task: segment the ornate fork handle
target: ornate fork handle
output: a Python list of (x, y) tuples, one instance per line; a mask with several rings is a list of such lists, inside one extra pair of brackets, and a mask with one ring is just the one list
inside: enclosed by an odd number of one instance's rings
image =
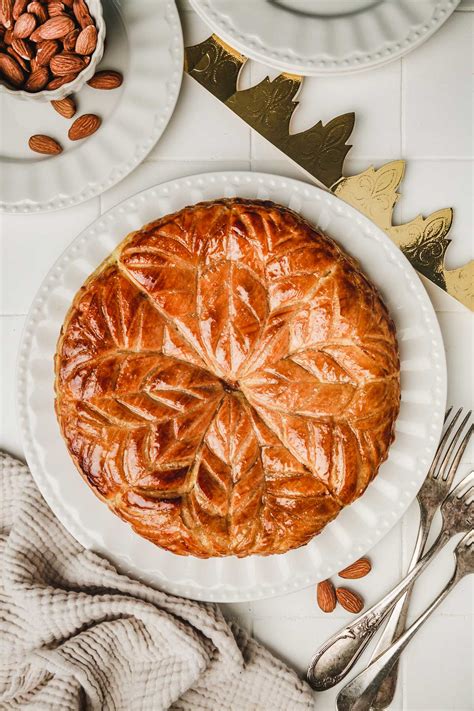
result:
[(309, 667), (307, 675), (308, 681), (313, 688), (320, 691), (330, 688), (338, 683), (352, 667), (378, 628), (381, 622), (441, 548), (446, 544), (451, 536), (443, 530), (431, 548), (406, 577), (390, 592), (386, 596), (342, 630), (329, 639), (315, 655)]

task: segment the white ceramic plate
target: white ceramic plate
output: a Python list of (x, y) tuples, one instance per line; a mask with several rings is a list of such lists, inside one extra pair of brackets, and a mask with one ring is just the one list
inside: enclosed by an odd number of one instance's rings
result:
[(460, 0), (190, 0), (192, 6), (209, 26), (223, 39), (246, 56), (281, 70), (307, 76), (343, 73), (367, 69), (397, 59), (421, 44), (441, 26), (458, 5)]
[[(99, 69), (119, 69), (125, 77), (121, 88), (110, 91), (95, 90), (85, 85), (77, 96), (78, 113), (95, 113), (101, 116), (103, 122), (96, 134), (84, 141), (70, 142), (66, 136), (71, 123), (55, 112), (49, 104), (22, 100), (4, 92), (0, 96), (0, 210), (8, 212), (33, 212), (59, 209), (79, 203), (101, 193), (121, 180), (141, 162), (162, 134), (172, 114), (179, 92), (182, 74), (184, 48), (178, 12), (173, 0), (104, 0), (103, 7), (107, 31), (106, 50)], [(45, 133), (59, 140), (65, 149), (61, 155), (50, 157), (32, 153), (28, 147), (28, 138), (34, 133)]]
[[(78, 541), (112, 560), (119, 569), (173, 593), (204, 600), (239, 601), (281, 594), (309, 585), (341, 569), (372, 547), (400, 518), (417, 493), (436, 448), (442, 426), (446, 393), (446, 368), (441, 334), (431, 303), (414, 269), (384, 232), (350, 206), (317, 187), (299, 181), (257, 173), (211, 173), (173, 181), (147, 190), (115, 207), (75, 239), (48, 274), (33, 303), (25, 327), (19, 359), (18, 384), (19, 416), (26, 456), (38, 486), (55, 514)], [(381, 290), (397, 326), (401, 352), (402, 403), (390, 456), (362, 498), (346, 509), (306, 546), (283, 555), (201, 560), (173, 555), (140, 537), (98, 500), (77, 472), (61, 436), (54, 412), (54, 382), (53, 359), (59, 331), (71, 302), (86, 278), (129, 232), (158, 217), (195, 202), (226, 196), (270, 199), (294, 209), (330, 235), (361, 262), (365, 272)]]

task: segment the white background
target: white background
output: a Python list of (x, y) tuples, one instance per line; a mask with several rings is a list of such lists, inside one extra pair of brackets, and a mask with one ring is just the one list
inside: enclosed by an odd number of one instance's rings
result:
[[(465, 0), (436, 36), (403, 59), (376, 70), (348, 76), (306, 80), (291, 130), (301, 131), (321, 119), (324, 123), (341, 113), (354, 110), (357, 118), (344, 174), (356, 173), (371, 164), (378, 166), (392, 159), (403, 158), (409, 161), (395, 218), (401, 222), (449, 205), (456, 211), (446, 265), (452, 269), (473, 258), (473, 111), (470, 93), (473, 66), (474, 0)], [(254, 169), (309, 180), (305, 173), (254, 132), (189, 77), (185, 76), (177, 109), (166, 132), (146, 161), (114, 189), (81, 205), (55, 213), (1, 216), (0, 385), (1, 400), (0, 447), (20, 456), (22, 452), (15, 412), (15, 360), (25, 316), (41, 281), (56, 258), (81, 230), (114, 204), (144, 188), (172, 178), (205, 171), (231, 169)], [(473, 673), (473, 585), (465, 579), (413, 640), (402, 658), (401, 678), (393, 708), (414, 711), (469, 711), (474, 708)], [(324, 615), (317, 606), (314, 586), (286, 596), (260, 602), (222, 605), (225, 614), (241, 623), (280, 657), (303, 674), (314, 650), (351, 617), (340, 608), (331, 615)], [(472, 406), (474, 349), (472, 314), (440, 290), (424, 281), (437, 311), (445, 343), (448, 365), (448, 401), (457, 406)], [(414, 503), (405, 517), (370, 554), (373, 573), (352, 585), (370, 605), (393, 586), (407, 565), (417, 527), (417, 507)], [(411, 611), (415, 616), (440, 590), (453, 568), (451, 545), (421, 578)], [(194, 44), (211, 34), (183, 0), (180, 6), (186, 45)], [(250, 61), (243, 71), (242, 86), (252, 85), (270, 71)], [(315, 707), (321, 711), (334, 708), (335, 689), (315, 696)], [(462, 465), (460, 476), (472, 468), (474, 460), (472, 445)]]

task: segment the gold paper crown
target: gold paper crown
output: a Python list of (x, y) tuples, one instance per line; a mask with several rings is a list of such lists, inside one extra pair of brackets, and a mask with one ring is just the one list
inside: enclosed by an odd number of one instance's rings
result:
[(247, 59), (213, 35), (200, 43), (185, 50), (185, 71), (263, 136), (334, 193), (366, 215), (385, 231), (400, 248), (415, 268), (432, 282), (469, 308), (474, 311), (474, 260), (455, 270), (445, 269), (445, 257), (450, 241), (447, 236), (452, 224), (453, 211), (450, 207), (439, 210), (425, 218), (420, 215), (410, 222), (400, 225), (393, 225), (393, 209), (399, 197), (397, 190), (403, 178), (406, 163), (401, 160), (390, 162), (377, 169), (371, 166), (361, 173), (353, 176), (343, 176), (344, 160), (351, 146), (346, 143), (352, 133), (355, 117), (353, 112), (336, 117), (324, 126), (321, 121), (303, 132), (290, 134), (291, 117), (298, 104), (295, 99), (302, 86), (303, 77), (283, 73), (271, 81), (268, 77), (249, 89), (237, 90), (238, 76)]

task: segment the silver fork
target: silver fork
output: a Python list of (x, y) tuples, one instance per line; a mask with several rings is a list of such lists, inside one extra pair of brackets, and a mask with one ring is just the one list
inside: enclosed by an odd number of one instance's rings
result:
[(372, 662), (358, 675), (353, 679), (339, 692), (336, 702), (338, 711), (368, 711), (371, 707), (372, 701), (395, 664), (397, 664), (401, 653), (421, 626), (463, 577), (474, 572), (474, 531), (470, 531), (458, 544), (454, 552), (456, 559), (456, 564), (454, 572), (448, 583), (427, 609), (418, 618), (393, 644)]
[[(470, 530), (474, 525), (474, 503), (469, 496), (470, 490), (474, 484), (474, 472), (472, 472), (458, 484), (441, 505), (442, 527), (437, 539), (429, 550), (399, 584), (381, 600), (347, 626), (331, 637), (316, 653), (308, 669), (307, 678), (311, 686), (317, 690), (325, 690), (339, 683), (349, 671), (379, 627), (381, 622), (441, 548), (456, 534)], [(473, 430), (472, 425), (458, 448), (452, 466), (457, 466)]]
[[(450, 490), (457, 467), (453, 466), (448, 466), (455, 447), (463, 430), (471, 415), (469, 411), (454, 434), (445, 454), (441, 459), (444, 450), (452, 431), (462, 412), (462, 408), (458, 409), (450, 421), (451, 407), (446, 414), (445, 421), (446, 428), (435, 455), (427, 476), (417, 496), (420, 514), (420, 520), (418, 532), (411, 560), (408, 568), (408, 572), (412, 570), (420, 558), (425, 546), (433, 518), (440, 505)], [(401, 635), (405, 628), (412, 589), (411, 586), (398, 602), (390, 615), (385, 628), (376, 646), (369, 663), (371, 663)], [(389, 706), (393, 699), (396, 688), (398, 673), (398, 663), (394, 663), (390, 673), (386, 675), (372, 703), (372, 708), (381, 711)]]

